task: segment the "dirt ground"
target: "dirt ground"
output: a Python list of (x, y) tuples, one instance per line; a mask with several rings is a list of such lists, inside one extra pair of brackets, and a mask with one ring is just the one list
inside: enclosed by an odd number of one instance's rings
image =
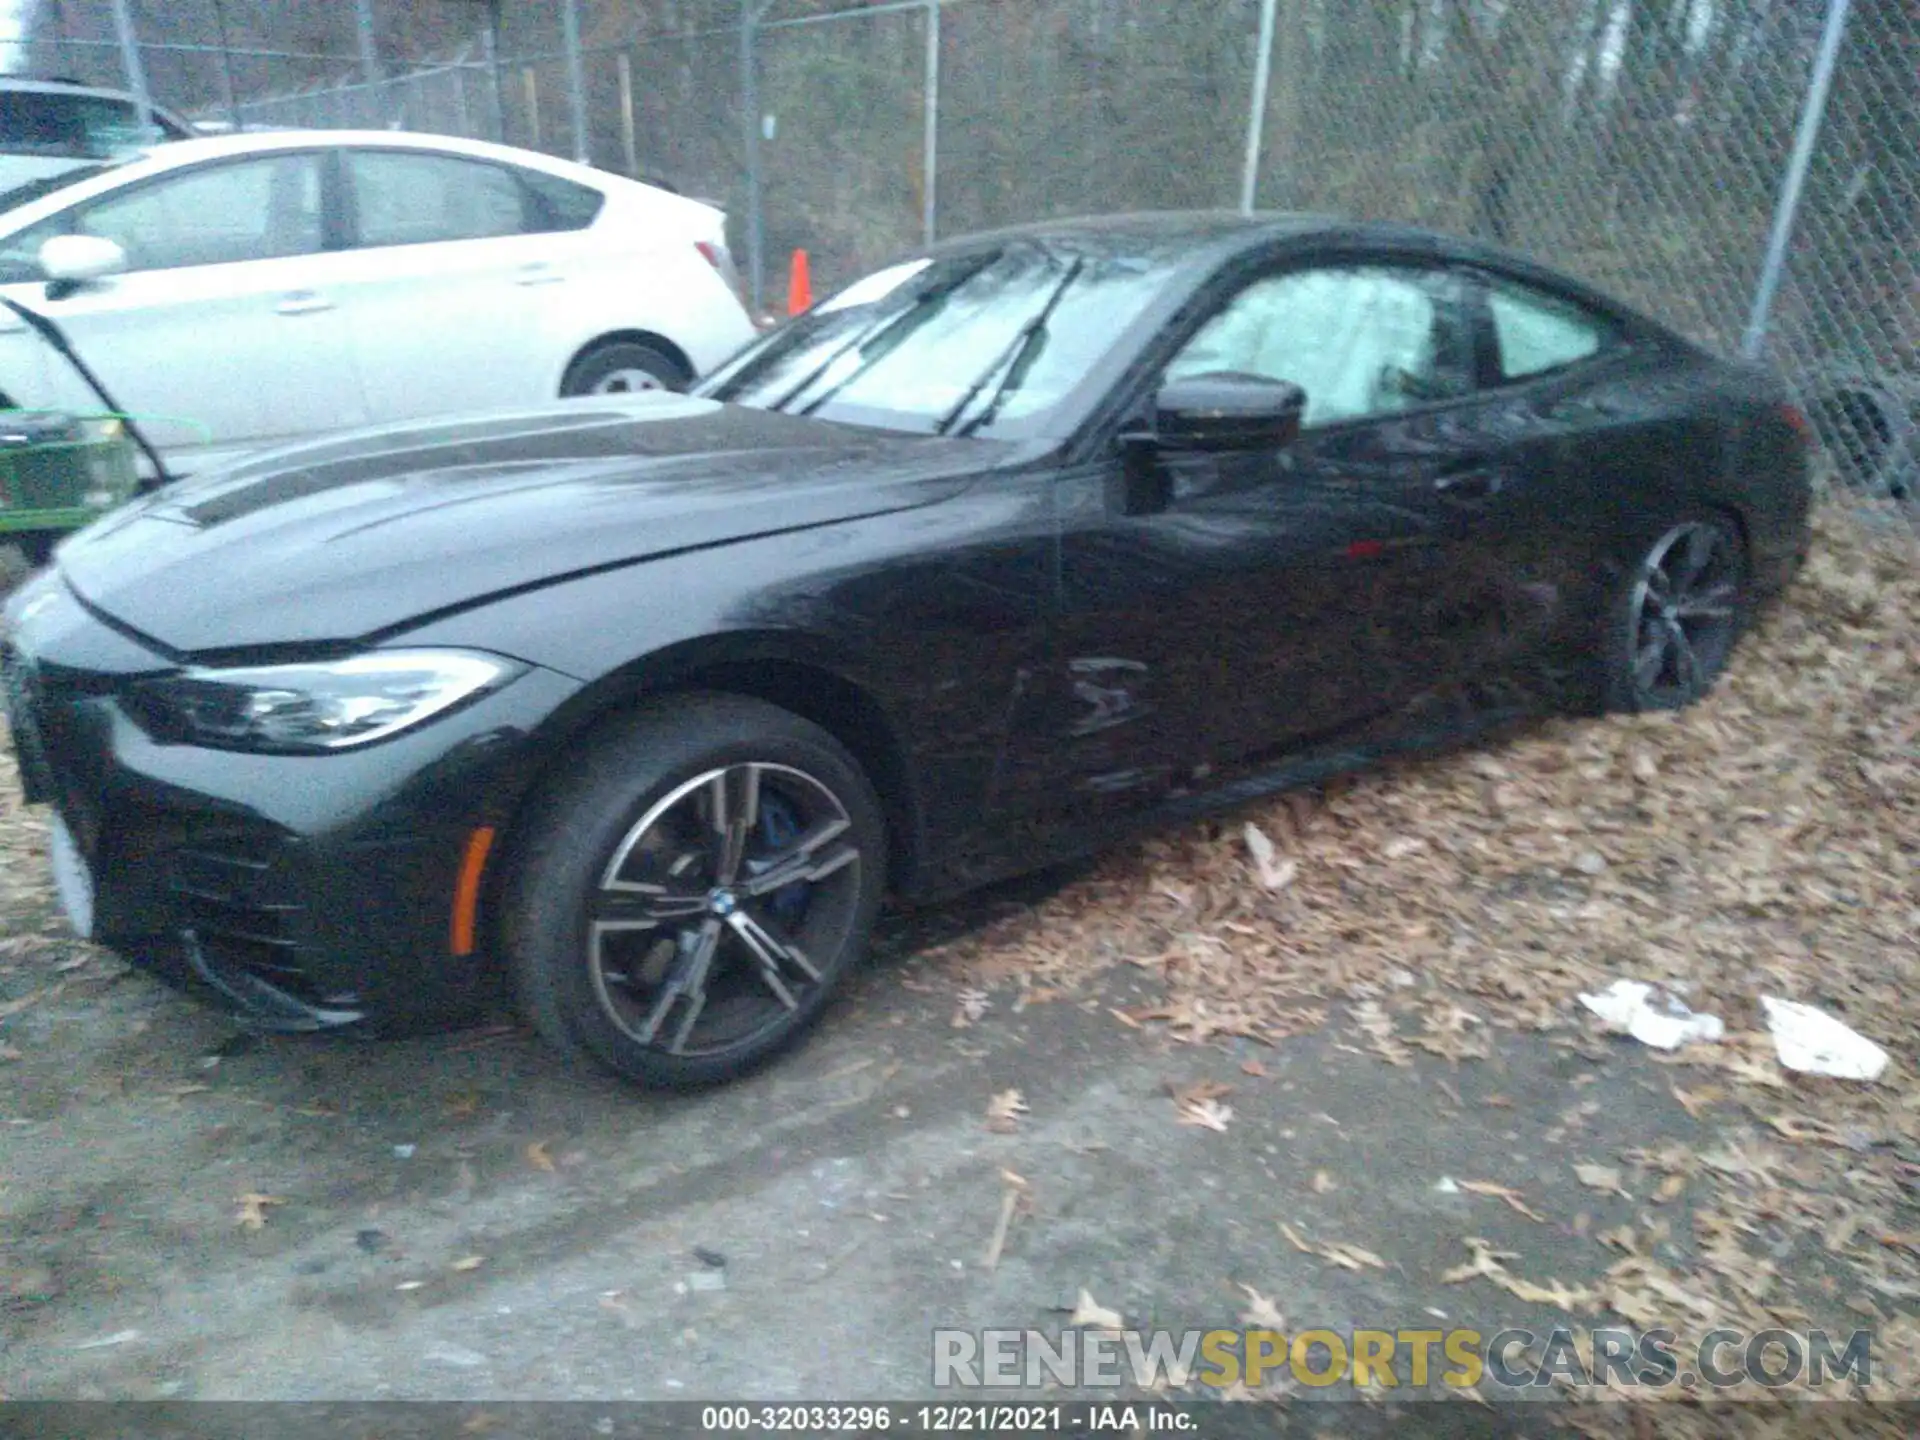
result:
[[(1808, 575), (1743, 651), (1723, 691), (1687, 716), (1551, 724), (1498, 747), (1393, 770), (1143, 842), (1075, 877), (1019, 887), (885, 928), (876, 959), (807, 1048), (758, 1078), (705, 1096), (662, 1100), (569, 1072), (511, 1025), (400, 1045), (252, 1039), (65, 934), (48, 894), (41, 823), (0, 761), (0, 1389), (27, 1398), (908, 1398), (932, 1395), (931, 1327), (1063, 1327), (1094, 1304), (1144, 1328), (1426, 1326), (1666, 1326), (1688, 1341), (1717, 1326), (1875, 1331), (1873, 1395), (1920, 1398), (1920, 986), (1920, 766), (1920, 551), (1903, 525), (1827, 515)], [(1812, 1079), (1780, 1068), (1758, 1002), (1763, 993), (1817, 1005), (1892, 1052), (1877, 1084)], [(1620, 976), (1660, 982), (1726, 1023), (1727, 1038), (1666, 1055), (1602, 1030), (1576, 999)], [(1288, 1381), (1227, 1395), (1324, 1413)], [(1665, 1406), (1660, 1433), (1715, 1424), (1715, 1412)], [(1638, 1434), (1615, 1408), (1592, 1428)]]

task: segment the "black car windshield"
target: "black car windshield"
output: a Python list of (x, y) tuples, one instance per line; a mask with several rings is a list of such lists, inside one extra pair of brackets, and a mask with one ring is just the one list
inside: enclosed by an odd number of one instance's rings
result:
[(1000, 249), (902, 262), (858, 281), (744, 352), (699, 388), (698, 394), (730, 402), (915, 433), (967, 431), (1010, 438), (1051, 433), (1059, 413), (1092, 369), (1166, 286), (1176, 262), (1166, 255), (1108, 254), (1080, 257), (1018, 241)]
[(145, 124), (138, 106), (130, 99), (54, 90), (0, 90), (0, 154), (102, 161), (150, 143), (159, 134), (169, 133), (175, 127)]

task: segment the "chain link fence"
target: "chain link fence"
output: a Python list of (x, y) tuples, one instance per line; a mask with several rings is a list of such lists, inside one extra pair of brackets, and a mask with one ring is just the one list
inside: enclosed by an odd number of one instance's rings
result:
[[(1843, 480), (1868, 491), (1913, 496), (1920, 474), (1920, 0), (1105, 0), (762, 0), (283, 0), (276, 8), (211, 0), (61, 0), (65, 56), (113, 69), (111, 11), (130, 6), (155, 97), (249, 124), (415, 128), (503, 140), (672, 184), (727, 208), (757, 301), (776, 289), (789, 252), (806, 248), (818, 284), (828, 288), (929, 237), (1075, 212), (1253, 205), (1407, 221), (1502, 242), (1598, 283), (1723, 351), (1765, 355), (1800, 389)], [(207, 22), (245, 9), (258, 33), (303, 39), (273, 56), (208, 41)], [(60, 49), (41, 16), (35, 53)]]

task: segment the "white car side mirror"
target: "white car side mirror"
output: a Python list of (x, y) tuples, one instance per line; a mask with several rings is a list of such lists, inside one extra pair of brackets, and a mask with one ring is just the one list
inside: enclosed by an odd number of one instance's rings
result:
[(114, 241), (102, 237), (83, 235), (52, 236), (41, 245), (37, 258), (42, 271), (49, 280), (73, 283), (93, 281), (124, 270), (129, 262), (125, 250)]

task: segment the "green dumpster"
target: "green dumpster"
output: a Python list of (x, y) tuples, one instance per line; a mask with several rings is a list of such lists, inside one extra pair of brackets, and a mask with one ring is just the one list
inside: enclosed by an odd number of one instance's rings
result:
[(130, 498), (138, 487), (137, 452), (122, 415), (0, 409), (0, 588), (4, 588), (7, 572), (44, 563), (55, 541)]

